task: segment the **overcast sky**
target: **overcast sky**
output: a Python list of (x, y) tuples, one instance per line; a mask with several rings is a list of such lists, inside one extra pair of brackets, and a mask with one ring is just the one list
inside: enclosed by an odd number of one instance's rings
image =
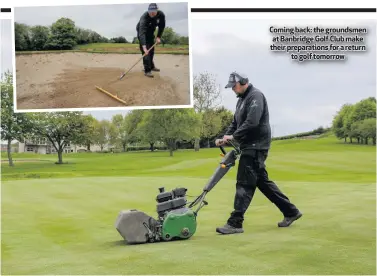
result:
[[(67, 17), (73, 20), (78, 27), (92, 30), (108, 38), (122, 36), (131, 41), (136, 35), (136, 26), (141, 16), (148, 8), (149, 3), (144, 4), (122, 4), (100, 5), (55, 6), (47, 7), (15, 7), (14, 11), (15, 21), (19, 23), (24, 23), (30, 25), (40, 25), (49, 26), (61, 17)], [(160, 3), (159, 8), (166, 14), (166, 25), (173, 28), (174, 31), (183, 36), (188, 36), (188, 7), (187, 3)]]
[[(208, 71), (217, 75), (217, 80), (223, 89), (226, 84), (230, 73), (234, 70), (247, 75), (250, 81), (266, 95), (270, 112), (270, 121), (273, 128), (273, 135), (277, 136), (311, 130), (320, 126), (330, 126), (334, 115), (344, 103), (354, 103), (366, 97), (375, 96), (376, 92), (376, 31), (374, 22), (330, 21), (321, 20), (320, 25), (324, 27), (338, 26), (345, 27), (367, 27), (369, 32), (367, 38), (368, 52), (360, 53), (349, 53), (347, 62), (309, 62), (302, 64), (291, 61), (288, 54), (270, 52), (269, 47), (273, 36), (268, 32), (271, 25), (278, 27), (289, 26), (316, 26), (319, 22), (296, 20), (289, 21), (283, 20), (213, 20), (200, 20), (196, 19), (192, 21), (193, 69), (195, 74)], [(232, 90), (222, 89), (223, 105), (233, 111), (237, 100)]]

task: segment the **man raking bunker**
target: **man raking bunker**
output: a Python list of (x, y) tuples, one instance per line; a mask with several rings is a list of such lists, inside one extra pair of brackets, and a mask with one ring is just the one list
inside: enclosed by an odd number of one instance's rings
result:
[[(147, 12), (143, 13), (136, 27), (140, 50), (143, 56), (143, 63), (145, 76), (149, 77), (153, 77), (152, 71), (161, 71), (155, 67), (154, 60), (154, 49), (155, 43), (157, 44), (161, 43), (161, 37), (165, 28), (166, 23), (165, 19), (165, 15), (158, 7), (156, 3), (151, 3), (148, 8)], [(157, 32), (156, 41), (154, 35), (157, 26), (159, 31)]]

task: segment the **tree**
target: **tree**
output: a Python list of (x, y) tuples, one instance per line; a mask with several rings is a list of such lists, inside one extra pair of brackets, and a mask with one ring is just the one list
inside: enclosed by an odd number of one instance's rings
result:
[(101, 120), (97, 126), (96, 135), (96, 144), (100, 145), (101, 151), (103, 151), (104, 146), (110, 142), (111, 132), (111, 123), (107, 120)]
[[(367, 139), (372, 136), (365, 138), (364, 132), (366, 132), (364, 124), (364, 120), (372, 118), (376, 118), (376, 97), (369, 97), (362, 100), (353, 105), (351, 104), (345, 104), (334, 117), (333, 121), (332, 128), (337, 138), (344, 138), (345, 143), (348, 136), (350, 139), (351, 144), (354, 138), (356, 138), (359, 144), (363, 138), (365, 143), (367, 143)], [(367, 124), (371, 124), (372, 120)]]
[(110, 39), (113, 41), (115, 42), (113, 43), (128, 43), (127, 39), (125, 37), (121, 36), (119, 37), (115, 37)]
[(352, 144), (352, 138), (356, 138), (359, 144), (360, 142), (360, 126), (357, 122), (363, 121), (365, 119), (372, 118), (376, 118), (376, 102), (372, 99), (374, 98), (369, 98), (360, 101), (354, 105), (352, 109), (347, 115), (345, 119), (346, 132), (350, 138)]
[[(171, 27), (168, 27), (166, 26), (162, 35), (161, 39), (163, 44), (173, 44), (173, 41), (176, 39), (177, 35)], [(155, 32), (155, 36), (157, 36), (158, 31), (158, 27)]]
[[(194, 108), (197, 113), (202, 117), (201, 133), (200, 137), (210, 132), (207, 128), (216, 124), (216, 122), (206, 121), (206, 124), (203, 124), (204, 122), (203, 114), (213, 108), (217, 107), (221, 98), (220, 90), (213, 75), (207, 72), (205, 72), (198, 75), (194, 75), (194, 85), (193, 89), (194, 99)], [(195, 142), (195, 151), (198, 151), (200, 146), (199, 143), (199, 138)], [(205, 120), (216, 120), (214, 116), (210, 116)]]
[(48, 48), (52, 49), (69, 50), (76, 46), (76, 39), (77, 39), (76, 35), (77, 33), (74, 21), (68, 18), (62, 18), (58, 19), (55, 23), (53, 23), (50, 29), (51, 33), (47, 42)]
[(350, 127), (349, 136), (352, 138), (356, 138), (359, 144), (362, 137), (361, 130), (361, 121), (357, 121), (353, 123), (352, 123)]
[(22, 141), (26, 135), (30, 134), (32, 127), (28, 113), (14, 113), (13, 96), (13, 75), (8, 71), (2, 76), (1, 81), (1, 122), (1, 139), (7, 141), (7, 154), (8, 158), (9, 166), (14, 166), (14, 165), (11, 153), (11, 144), (13, 140)]
[(79, 44), (86, 44), (90, 43), (90, 30), (77, 27), (75, 27), (75, 31), (76, 43)]
[(54, 112), (52, 113), (36, 113), (32, 114), (33, 128), (32, 136), (36, 137), (47, 138), (52, 145), (58, 153), (58, 160), (57, 164), (63, 164), (63, 151), (66, 146), (72, 143), (80, 144), (87, 137), (85, 136), (87, 129), (87, 122), (81, 112)]
[(86, 115), (84, 116), (85, 126), (85, 130), (83, 133), (82, 138), (80, 141), (80, 145), (86, 146), (87, 150), (90, 151), (91, 149), (91, 145), (96, 144), (96, 132), (98, 128), (99, 122), (91, 115)]
[(139, 41), (137, 37), (134, 37), (132, 41), (132, 44), (139, 44)]
[(25, 24), (15, 23), (15, 50), (18, 51), (24, 51), (30, 49), (31, 47), (30, 28)]
[(168, 148), (169, 148), (170, 156), (173, 156), (173, 152), (175, 149), (176, 142), (181, 141), (185, 141), (197, 138), (200, 133), (199, 116), (191, 109), (154, 109), (146, 111), (146, 112), (143, 124), (143, 133), (146, 137), (155, 141), (159, 140), (164, 141)]
[(189, 37), (183, 36), (182, 35), (179, 39), (179, 44), (182, 45), (189, 45)]
[(43, 50), (45, 49), (47, 45), (46, 46), (49, 36), (49, 28), (44, 26), (41, 26), (37, 25), (39, 26), (34, 26), (30, 28), (31, 32), (31, 46), (33, 50)]
[(361, 135), (364, 139), (365, 144), (368, 144), (368, 138), (371, 138), (374, 146), (375, 144), (376, 146), (376, 118), (369, 118), (362, 121), (361, 120), (360, 129), (360, 133)]
[(203, 112), (202, 117), (202, 122), (201, 127), (202, 125), (201, 133), (201, 137), (207, 139), (207, 146), (209, 149), (210, 145), (210, 138), (217, 134), (218, 134), (221, 129), (222, 125), (221, 118), (218, 113), (214, 110), (210, 109)]
[[(126, 130), (128, 134), (128, 138), (130, 143), (133, 143), (138, 141), (142, 139), (141, 138), (138, 132), (138, 128), (139, 129), (143, 119), (144, 111), (145, 110), (131, 110), (125, 117), (125, 124)], [(153, 145), (150, 146), (153, 148)]]
[(221, 127), (219, 132), (217, 133), (216, 134), (217, 137), (222, 137), (226, 132), (233, 119), (233, 113), (229, 110), (227, 109), (223, 106), (220, 107), (215, 109), (215, 112), (220, 119), (221, 123)]
[(361, 121), (365, 119), (372, 118), (376, 118), (376, 102), (372, 99), (374, 98), (370, 98), (362, 100), (355, 104), (350, 115), (350, 119), (352, 122)]
[(354, 107), (350, 104), (344, 104), (338, 112), (336, 116), (335, 116), (333, 120), (332, 127), (337, 138), (341, 139), (344, 138), (345, 143), (348, 136), (347, 131), (346, 120), (349, 116), (353, 108)]
[(126, 151), (126, 147), (128, 142), (129, 142), (129, 136), (127, 130), (126, 121), (124, 117), (120, 114), (119, 114), (112, 116), (112, 128), (110, 132), (111, 139), (110, 139), (112, 144), (120, 145), (122, 148), (124, 153)]

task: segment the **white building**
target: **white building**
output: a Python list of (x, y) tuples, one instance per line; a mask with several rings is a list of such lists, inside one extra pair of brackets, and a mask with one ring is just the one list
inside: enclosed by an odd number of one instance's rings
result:
[[(57, 152), (55, 148), (52, 144), (48, 139), (42, 138), (38, 138), (36, 139), (27, 139), (23, 142), (19, 142), (18, 145), (18, 152), (21, 153), (27, 153), (48, 154), (56, 154)], [(72, 153), (85, 152), (87, 151), (87, 147), (73, 144), (69, 144), (64, 147), (63, 152), (64, 153)], [(101, 151), (101, 147), (98, 145), (91, 145), (90, 147), (90, 151), (93, 152), (97, 152)], [(109, 148), (108, 146), (104, 146), (103, 150), (107, 150)]]

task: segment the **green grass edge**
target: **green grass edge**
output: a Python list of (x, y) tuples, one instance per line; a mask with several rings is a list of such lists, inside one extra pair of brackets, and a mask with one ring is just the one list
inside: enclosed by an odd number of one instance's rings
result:
[[(83, 53), (104, 54), (140, 54), (140, 51), (97, 51), (77, 50), (50, 50), (48, 51), (18, 51), (17, 50), (16, 55), (23, 55), (44, 54), (55, 54), (74, 53)], [(189, 55), (189, 51), (188, 50), (186, 51), (165, 51), (161, 52), (155, 51), (155, 55), (167, 54), (172, 55)]]

